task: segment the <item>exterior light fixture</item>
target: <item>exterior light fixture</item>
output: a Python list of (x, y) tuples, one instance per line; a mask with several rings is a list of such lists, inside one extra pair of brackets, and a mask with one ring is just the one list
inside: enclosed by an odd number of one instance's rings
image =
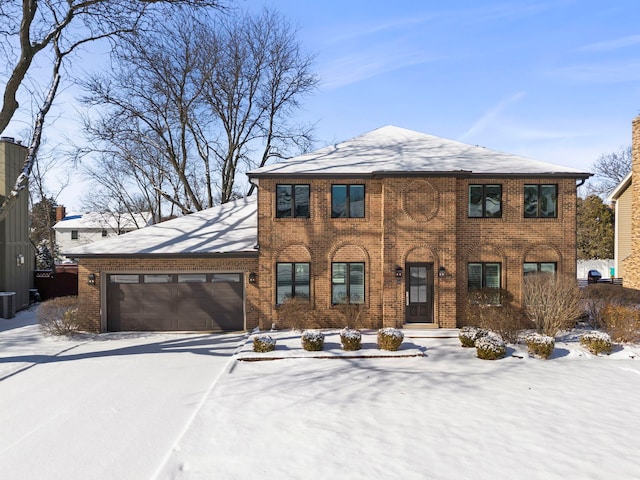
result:
[(249, 283), (254, 284), (256, 283), (257, 279), (257, 275), (255, 272), (251, 272), (249, 275)]
[(403, 274), (403, 268), (398, 266), (395, 271), (395, 274), (396, 278), (402, 278)]
[(444, 278), (446, 275), (446, 270), (444, 266), (440, 266), (438, 270), (438, 275), (440, 278)]
[(21, 266), (24, 265), (25, 261), (24, 255), (20, 254), (18, 254), (16, 258), (16, 264), (17, 266)]
[(87, 277), (87, 284), (90, 285), (95, 285), (96, 283), (96, 276), (94, 273), (90, 273)]

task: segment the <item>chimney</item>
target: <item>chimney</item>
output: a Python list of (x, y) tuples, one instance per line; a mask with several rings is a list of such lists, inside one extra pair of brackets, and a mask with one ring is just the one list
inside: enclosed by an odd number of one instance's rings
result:
[(66, 215), (66, 211), (65, 207), (61, 205), (57, 205), (55, 208), (56, 218), (56, 222), (61, 222), (59, 221), (63, 220)]

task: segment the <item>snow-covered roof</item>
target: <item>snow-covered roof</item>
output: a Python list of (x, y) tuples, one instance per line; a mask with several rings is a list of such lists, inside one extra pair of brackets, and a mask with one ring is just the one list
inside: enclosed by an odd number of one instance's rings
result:
[(259, 177), (269, 175), (295, 176), (300, 175), (377, 175), (407, 173), (438, 173), (516, 175), (557, 175), (586, 178), (592, 174), (576, 169), (538, 161), (515, 155), (496, 151), (393, 126), (385, 126), (349, 140), (274, 164), (265, 166), (248, 172), (249, 177)]
[(616, 201), (626, 190), (632, 182), (632, 172), (629, 172), (621, 181), (611, 193), (607, 199), (608, 202)]
[(103, 229), (116, 231), (121, 230), (133, 230), (147, 226), (152, 221), (152, 216), (150, 212), (133, 214), (125, 213), (120, 214), (108, 212), (106, 213), (90, 212), (92, 213), (71, 213), (67, 215), (53, 226), (54, 229), (72, 229), (77, 230), (90, 229), (103, 230)]
[(62, 253), (69, 257), (91, 255), (139, 255), (156, 254), (161, 255), (184, 254), (218, 254), (248, 252), (258, 253), (255, 249), (257, 242), (257, 198), (253, 196), (211, 208), (104, 240), (70, 249)]

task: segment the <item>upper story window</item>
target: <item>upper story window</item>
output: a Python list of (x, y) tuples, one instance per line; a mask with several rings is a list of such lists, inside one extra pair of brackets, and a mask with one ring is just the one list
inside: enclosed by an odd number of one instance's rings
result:
[(276, 304), (282, 304), (287, 298), (298, 297), (310, 299), (310, 263), (276, 263)]
[(468, 217), (483, 217), (494, 218), (501, 217), (502, 213), (502, 185), (484, 184), (479, 185), (469, 185), (468, 206)]
[(303, 218), (309, 218), (310, 189), (309, 185), (278, 184), (276, 187), (276, 218), (292, 218), (296, 217)]
[(72, 240), (76, 240), (80, 237), (79, 236), (78, 230), (71, 230), (71, 238)]
[(553, 218), (557, 217), (557, 194), (558, 186), (554, 184), (550, 185), (540, 184), (528, 184), (524, 186), (524, 218)]
[(539, 272), (555, 274), (557, 270), (557, 266), (556, 262), (525, 262), (523, 265), (523, 272), (525, 276), (530, 274), (541, 273)]
[(101, 236), (103, 237), (107, 237), (108, 234), (107, 230), (102, 230), (101, 232)]
[(365, 214), (365, 185), (332, 185), (331, 196), (331, 218), (364, 218)]
[(364, 303), (365, 297), (365, 265), (362, 261), (355, 263), (332, 263), (332, 304), (339, 304), (348, 303), (357, 304)]

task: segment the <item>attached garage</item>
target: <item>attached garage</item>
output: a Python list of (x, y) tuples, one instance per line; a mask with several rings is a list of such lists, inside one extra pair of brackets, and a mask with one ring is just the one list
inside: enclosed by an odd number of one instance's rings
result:
[(79, 308), (84, 330), (93, 331), (226, 331), (252, 330), (259, 324), (259, 285), (257, 231), (257, 207), (255, 198), (249, 197), (137, 230), (91, 244), (80, 246), (64, 253), (77, 259), (79, 265), (78, 286)]
[(244, 330), (243, 274), (239, 273), (200, 273), (164, 274), (155, 273), (129, 274), (107, 274), (107, 331), (179, 331)]

